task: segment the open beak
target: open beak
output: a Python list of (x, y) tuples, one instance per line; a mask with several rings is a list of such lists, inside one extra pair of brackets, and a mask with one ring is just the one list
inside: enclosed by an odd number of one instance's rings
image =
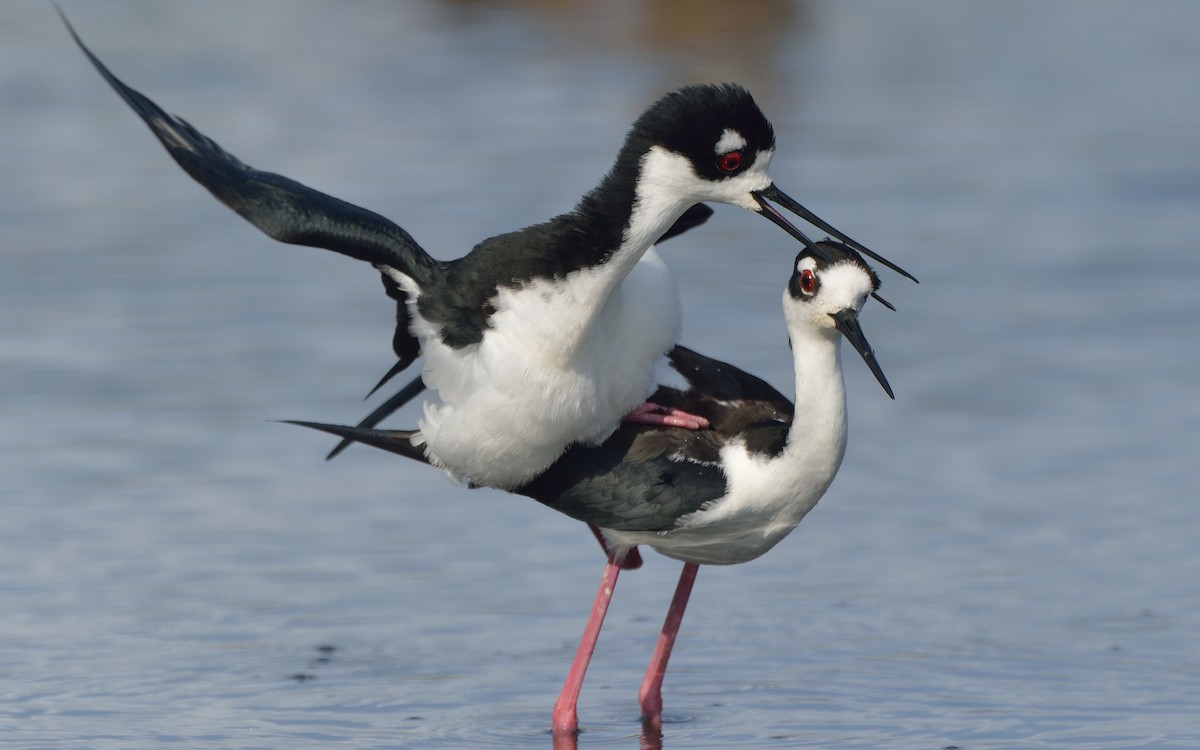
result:
[(802, 232), (789, 222), (769, 201), (777, 203), (816, 227), (843, 242), (855, 250), (872, 258), (905, 277), (917, 283), (917, 279), (908, 272), (862, 245), (823, 220), (784, 193), (773, 184), (763, 189), (752, 192), (752, 196), (761, 208), (761, 214), (804, 244), (813, 254), (827, 261), (831, 260), (826, 253)]
[(875, 354), (862, 331), (858, 319), (857, 312), (851, 307), (829, 315), (834, 319), (837, 328), (861, 356), (887, 394), (894, 400), (894, 394), (881, 368), (876, 359)]

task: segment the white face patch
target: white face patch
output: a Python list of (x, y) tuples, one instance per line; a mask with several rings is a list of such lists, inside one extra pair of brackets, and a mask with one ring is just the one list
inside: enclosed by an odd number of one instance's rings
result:
[(693, 203), (708, 201), (730, 204), (758, 213), (762, 209), (752, 194), (768, 187), (772, 184), (766, 170), (772, 155), (771, 151), (759, 151), (750, 166), (734, 176), (711, 181), (698, 175), (692, 163), (683, 155), (655, 145), (642, 157), (640, 174), (636, 187), (636, 201), (625, 240), (652, 243)]
[(824, 307), (832, 311), (851, 308), (857, 311), (861, 310), (868, 296), (873, 290), (871, 278), (858, 265), (848, 262), (839, 262), (825, 269), (821, 274), (821, 302)]
[(740, 133), (735, 130), (726, 128), (715, 146), (715, 155), (721, 155), (733, 151), (743, 149), (747, 146), (747, 140)]
[[(836, 327), (830, 314), (849, 309), (860, 312), (873, 289), (872, 278), (857, 264), (842, 260), (817, 272), (817, 287), (814, 294), (793, 297), (791, 285), (783, 295), (784, 313), (792, 336), (817, 331), (833, 331)], [(805, 255), (796, 265), (796, 274), (805, 271), (816, 271), (818, 265), (814, 258)]]

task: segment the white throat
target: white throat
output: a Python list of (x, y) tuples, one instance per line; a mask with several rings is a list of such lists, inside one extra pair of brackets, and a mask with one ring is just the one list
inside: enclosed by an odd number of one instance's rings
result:
[(843, 458), (847, 439), (847, 419), (846, 396), (841, 365), (841, 335), (834, 329), (802, 328), (792, 339), (795, 373), (795, 416), (784, 453), (788, 463), (797, 473), (806, 475), (822, 484), (821, 494), (833, 479)]

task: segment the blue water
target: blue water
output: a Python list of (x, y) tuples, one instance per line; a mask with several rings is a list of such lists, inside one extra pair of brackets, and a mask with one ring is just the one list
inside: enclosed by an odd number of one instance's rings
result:
[[(917, 274), (920, 286), (883, 271), (884, 293), (900, 311), (869, 307), (862, 322), (898, 395), (891, 403), (856, 359), (846, 359), (852, 423), (847, 461), (829, 494), (791, 538), (754, 564), (702, 570), (666, 683), (663, 737), (639, 737), (635, 694), (678, 569), (658, 556), (621, 580), (581, 703), (581, 748), (1194, 748), (1200, 745), (1200, 391), (1200, 251), (1200, 5), (1186, 2), (835, 3), (225, 2), (166, 4), (122, 1), (64, 6), (84, 38), (121, 76), (243, 158), (391, 216), (440, 258), (456, 257), (481, 238), (562, 212), (606, 170), (630, 121), (656, 96), (686, 81), (736, 79), (752, 88), (777, 128), (776, 181), (820, 215)], [(190, 182), (74, 49), (48, 2), (13, 0), (0, 7), (0, 747), (31, 748), (548, 747), (548, 720), (603, 563), (587, 530), (522, 498), (458, 488), (427, 469), (360, 447), (326, 464), (330, 440), (271, 420), (354, 421), (368, 409), (360, 398), (390, 364), (391, 308), (372, 270), (329, 253), (271, 243)], [(706, 227), (664, 248), (685, 296), (685, 342), (789, 387), (791, 367), (777, 305), (796, 245), (764, 220), (723, 207)]]

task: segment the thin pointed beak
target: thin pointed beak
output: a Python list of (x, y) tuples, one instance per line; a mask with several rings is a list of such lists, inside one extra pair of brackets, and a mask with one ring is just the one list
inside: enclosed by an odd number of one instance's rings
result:
[(894, 400), (894, 394), (880, 366), (877, 361), (874, 353), (860, 327), (856, 311), (851, 308), (848, 308), (835, 313), (829, 313), (830, 317), (834, 319), (836, 327), (861, 356), (887, 394)]
[(792, 224), (773, 206), (768, 201), (768, 191), (778, 192), (773, 185), (763, 190), (749, 193), (761, 207), (760, 214), (774, 223), (786, 232), (803, 243), (806, 248), (815, 256), (827, 262), (832, 262), (833, 258), (821, 247), (815, 243), (801, 231)]
[(812, 241), (785, 219), (781, 213), (767, 202), (774, 201), (811, 224), (848, 245), (855, 250), (870, 257), (905, 277), (917, 282), (916, 278), (895, 264), (872, 251), (835, 228), (791, 198), (772, 184), (766, 188), (750, 193), (762, 208), (762, 215), (775, 223), (804, 244), (810, 251), (829, 261)]
[(876, 293), (872, 291), (871, 296), (875, 299), (881, 304), (890, 310), (896, 311), (896, 307), (888, 301)]

